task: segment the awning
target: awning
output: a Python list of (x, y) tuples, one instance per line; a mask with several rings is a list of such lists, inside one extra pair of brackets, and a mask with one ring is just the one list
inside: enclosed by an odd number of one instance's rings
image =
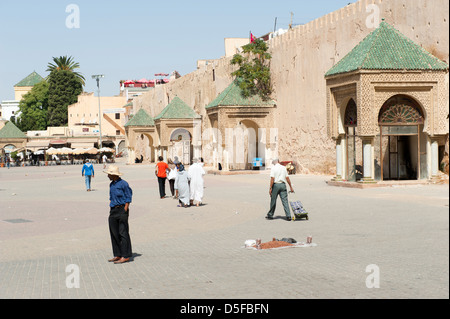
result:
[(53, 140), (48, 144), (53, 145), (63, 145), (67, 144), (67, 141), (63, 140)]
[(48, 148), (50, 143), (49, 140), (33, 140), (29, 142), (28, 142), (26, 146), (29, 149), (37, 150), (40, 149)]
[(71, 148), (75, 149), (82, 148), (87, 149), (92, 148), (94, 147), (94, 143), (89, 143), (83, 142), (85, 143), (79, 142), (74, 142), (76, 143), (71, 143)]

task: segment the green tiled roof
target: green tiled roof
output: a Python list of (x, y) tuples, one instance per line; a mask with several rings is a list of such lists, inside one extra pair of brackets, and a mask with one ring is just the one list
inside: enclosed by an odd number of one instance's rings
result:
[(27, 138), (27, 136), (15, 125), (12, 122), (8, 121), (5, 125), (0, 131), (0, 138), (9, 138), (7, 139), (16, 138)]
[(31, 87), (39, 83), (43, 80), (45, 79), (35, 72), (33, 72), (25, 78), (15, 85), (15, 87)]
[(201, 117), (197, 113), (178, 97), (175, 97), (162, 111), (159, 115), (155, 117), (155, 120), (164, 119), (200, 119)]
[(412, 41), (386, 22), (382, 21), (379, 27), (358, 44), (353, 50), (324, 75), (328, 76), (350, 72), (358, 70), (448, 70), (448, 65), (434, 56), (417, 44)]
[(144, 109), (140, 109), (125, 125), (125, 127), (150, 126), (155, 126), (154, 120), (152, 119)]
[(238, 80), (234, 80), (223, 92), (206, 107), (206, 109), (214, 107), (223, 106), (240, 106), (251, 107), (255, 106), (257, 107), (264, 106), (275, 105), (275, 101), (263, 101), (261, 97), (257, 95), (247, 98), (243, 97), (242, 92), (238, 84)]

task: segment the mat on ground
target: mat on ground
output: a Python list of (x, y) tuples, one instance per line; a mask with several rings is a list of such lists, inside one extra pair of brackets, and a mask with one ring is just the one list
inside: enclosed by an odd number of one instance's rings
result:
[(312, 242), (312, 237), (310, 236), (306, 239), (306, 243), (301, 242), (297, 242), (294, 238), (284, 238), (280, 240), (273, 238), (272, 241), (262, 243), (260, 239), (255, 240), (251, 239), (245, 241), (244, 248), (257, 250), (272, 249), (296, 248), (301, 248), (314, 247), (318, 245)]

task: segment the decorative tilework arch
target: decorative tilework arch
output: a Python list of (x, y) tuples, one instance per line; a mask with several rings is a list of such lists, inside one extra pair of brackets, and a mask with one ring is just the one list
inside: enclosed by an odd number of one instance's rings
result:
[(380, 125), (423, 125), (425, 117), (424, 116), (423, 111), (419, 104), (413, 99), (405, 95), (395, 95), (386, 102), (381, 108), (379, 114), (378, 121)]

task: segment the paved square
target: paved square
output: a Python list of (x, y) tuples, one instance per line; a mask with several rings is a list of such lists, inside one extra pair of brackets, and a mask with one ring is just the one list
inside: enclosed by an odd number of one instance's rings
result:
[[(449, 185), (423, 185), (367, 189), (332, 188), (326, 184), (327, 176), (291, 176), (296, 192), (289, 199), (301, 200), (310, 215), (309, 221), (286, 222), (283, 218), (282, 204), (278, 201), (275, 221), (264, 220), (269, 204), (269, 174), (220, 176), (208, 174), (205, 178), (205, 206), (180, 209), (173, 198), (160, 199), (153, 165), (129, 166), (119, 163), (120, 168), (135, 193), (130, 212), (130, 229), (135, 257), (131, 263), (117, 266), (106, 261), (112, 256), (107, 219), (108, 215), (109, 181), (100, 164), (96, 166), (92, 192), (86, 192), (80, 166), (34, 167), (0, 169), (0, 298), (91, 298), (242, 299), (373, 298), (449, 298)], [(277, 238), (290, 237), (304, 243), (310, 234), (316, 247), (258, 251), (243, 248), (245, 240), (260, 238), (265, 242)], [(367, 288), (378, 273), (374, 269), (379, 269), (379, 288)], [(7, 220), (28, 220), (30, 223), (11, 223)], [(79, 273), (79, 282), (74, 278)]]

